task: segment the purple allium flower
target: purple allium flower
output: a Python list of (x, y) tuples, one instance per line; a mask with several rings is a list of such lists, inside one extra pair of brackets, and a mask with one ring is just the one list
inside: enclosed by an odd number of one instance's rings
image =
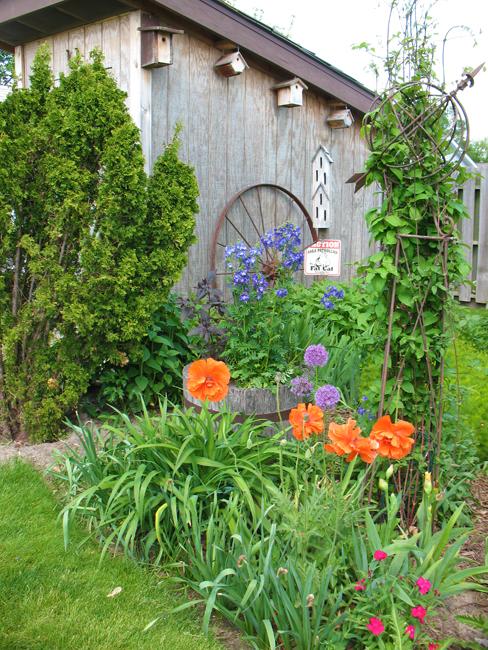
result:
[(324, 385), (317, 390), (315, 394), (315, 404), (321, 408), (325, 410), (334, 408), (340, 400), (340, 392), (335, 386), (331, 385)]
[(240, 302), (246, 303), (249, 301), (250, 297), (248, 292), (242, 292), (239, 297)]
[(327, 363), (329, 355), (327, 351), (323, 345), (318, 344), (316, 345), (311, 345), (306, 348), (304, 355), (304, 360), (306, 365), (310, 367), (319, 366), (323, 366)]
[(281, 288), (276, 290), (276, 296), (282, 298), (282, 297), (286, 297), (288, 294), (288, 290), (285, 288)]
[(359, 407), (357, 410), (358, 415), (364, 415), (366, 413), (366, 409), (362, 407)]
[(302, 397), (310, 394), (313, 389), (313, 385), (305, 375), (304, 375), (293, 378), (291, 381), (291, 392), (297, 396)]

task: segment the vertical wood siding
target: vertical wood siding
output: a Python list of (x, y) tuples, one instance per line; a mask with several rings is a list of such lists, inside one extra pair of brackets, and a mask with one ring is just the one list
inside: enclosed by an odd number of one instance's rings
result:
[(465, 245), (465, 258), (472, 268), (468, 280), (474, 284), (464, 285), (459, 289), (459, 299), (463, 302), (473, 302), (488, 305), (488, 163), (478, 164), (478, 175), (465, 183), (459, 190), (459, 195), (466, 207), (469, 217), (463, 220), (460, 227), (462, 240)]
[(143, 134), (143, 140), (146, 156), (150, 157), (150, 132), (151, 128), (150, 117), (150, 74), (140, 69), (140, 33), (138, 29), (141, 23), (141, 13), (136, 11), (60, 33), (16, 47), (15, 55), (16, 71), (23, 85), (28, 87), (31, 69), (36, 51), (41, 44), (46, 43), (50, 49), (55, 84), (59, 82), (60, 73), (67, 73), (69, 69), (69, 59), (79, 53), (88, 60), (91, 51), (96, 48), (101, 49), (104, 55), (105, 63), (121, 89), (128, 94), (127, 105), (131, 115)]
[[(310, 211), (312, 200), (312, 159), (320, 143), (325, 145), (333, 157), (331, 195), (332, 227), (320, 236), (342, 239), (343, 245), (343, 273), (340, 280), (349, 279), (354, 273), (353, 264), (370, 254), (369, 236), (364, 221), (364, 211), (372, 206), (375, 197), (372, 189), (362, 190), (354, 196), (352, 185), (345, 185), (345, 179), (363, 168), (367, 152), (359, 134), (360, 124), (344, 130), (331, 130), (325, 122), (329, 108), (327, 99), (310, 91), (304, 93), (304, 106), (289, 109), (277, 107), (276, 96), (271, 87), (280, 80), (252, 66), (240, 76), (224, 79), (216, 73), (213, 67), (221, 52), (190, 34), (174, 37), (174, 65), (154, 70), (152, 78), (152, 163), (171, 138), (177, 121), (183, 125), (181, 156), (194, 166), (200, 189), (200, 211), (197, 228), (198, 241), (191, 250), (188, 268), (177, 288), (187, 293), (209, 269), (209, 247), (218, 216), (228, 200), (237, 192), (248, 185), (266, 182), (282, 185), (296, 194)], [(270, 192), (262, 191), (261, 198), (267, 228), (282, 224), (292, 218), (289, 201), (283, 201)], [(249, 221), (243, 234), (254, 242), (257, 234)], [(258, 206), (246, 205), (250, 211)], [(258, 201), (255, 195), (247, 201)]]
[[(311, 90), (304, 93), (304, 106), (293, 108), (277, 108), (276, 95), (271, 88), (280, 79), (251, 65), (241, 76), (225, 79), (215, 72), (214, 63), (222, 54), (210, 42), (187, 33), (173, 37), (174, 52), (172, 65), (152, 70), (141, 70), (140, 65), (140, 12), (136, 11), (58, 34), (42, 41), (34, 41), (16, 49), (16, 65), (26, 84), (34, 55), (41, 42), (47, 42), (51, 49), (55, 77), (68, 70), (68, 59), (78, 50), (85, 58), (94, 47), (101, 47), (107, 65), (121, 88), (128, 93), (127, 103), (130, 113), (140, 129), (148, 170), (172, 137), (176, 124), (181, 122), (181, 157), (195, 168), (200, 190), (200, 213), (197, 219), (197, 242), (190, 251), (188, 267), (177, 288), (186, 293), (208, 272), (210, 243), (219, 213), (234, 194), (246, 186), (258, 183), (277, 183), (295, 193), (310, 212), (312, 208), (312, 159), (319, 145), (323, 144), (330, 152), (333, 160), (329, 190), (331, 201), (331, 228), (320, 232), (320, 236), (341, 239), (343, 247), (342, 281), (354, 275), (354, 264), (370, 253), (369, 237), (364, 220), (364, 211), (372, 206), (375, 199), (372, 188), (353, 194), (353, 185), (346, 185), (345, 180), (355, 172), (362, 170), (367, 152), (359, 134), (360, 125), (357, 121), (350, 129), (332, 130), (325, 124), (330, 101)], [(264, 190), (259, 195), (249, 198), (248, 210), (256, 214), (261, 201), (266, 229), (298, 219), (299, 214), (290, 207), (290, 202), (270, 191)], [(254, 243), (257, 239), (255, 229), (249, 221), (243, 227), (245, 236)], [(227, 236), (238, 238), (231, 228)], [(239, 206), (242, 215), (245, 207)]]

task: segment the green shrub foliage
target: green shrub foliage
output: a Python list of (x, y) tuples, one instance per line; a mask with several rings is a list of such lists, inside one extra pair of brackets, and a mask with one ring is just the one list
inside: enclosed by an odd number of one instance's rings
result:
[(75, 407), (97, 368), (105, 361), (115, 361), (128, 352), (144, 334), (154, 311), (160, 306), (186, 263), (188, 246), (192, 243), (198, 192), (193, 170), (178, 160), (178, 133), (156, 163), (151, 178), (146, 177), (138, 130), (125, 107), (124, 96), (105, 69), (100, 53), (94, 52), (90, 64), (76, 57), (70, 62), (70, 73), (62, 76), (54, 88), (47, 50), (41, 48), (34, 63), (30, 89), (16, 89), (0, 106), (0, 342), (2, 349), (0, 371), (1, 426), (14, 437), (25, 436), (39, 440), (56, 438), (64, 415)]

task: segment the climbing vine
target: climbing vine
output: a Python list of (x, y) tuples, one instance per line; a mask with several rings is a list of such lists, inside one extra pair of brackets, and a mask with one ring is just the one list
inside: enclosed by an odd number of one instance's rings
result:
[(43, 440), (58, 437), (63, 418), (75, 407), (97, 368), (104, 362), (123, 359), (145, 332), (150, 318), (182, 271), (193, 236), (198, 190), (193, 170), (178, 159), (178, 134), (156, 163), (151, 178), (146, 177), (138, 130), (124, 106), (125, 96), (105, 69), (101, 54), (94, 51), (91, 64), (76, 57), (70, 61), (70, 73), (62, 76), (54, 88), (47, 49), (40, 48), (35, 60), (29, 89), (15, 89), (0, 106), (0, 344), (0, 427), (11, 436)]
[(455, 187), (465, 181), (465, 173), (459, 165), (460, 157), (455, 150), (459, 118), (443, 88), (436, 83), (433, 65), (435, 50), (429, 39), (429, 16), (417, 17), (418, 4), (415, 0), (405, 4), (403, 32), (389, 51), (386, 67), (392, 85), (365, 119), (363, 133), (370, 142), (371, 152), (366, 164), (365, 184), (377, 184), (381, 191), (381, 204), (365, 214), (369, 229), (378, 249), (367, 261), (362, 268), (370, 298), (369, 317), (377, 323), (377, 333), (383, 344), (376, 355), (376, 366), (384, 370), (382, 377), (378, 376), (375, 387), (378, 396), (379, 410), (413, 422), (417, 428), (422, 456), (432, 470), (438, 453), (442, 420), (442, 398), (443, 360), (449, 341), (444, 323), (451, 296), (452, 287), (464, 280), (468, 271), (459, 237), (458, 224), (466, 215), (464, 206), (455, 193)]

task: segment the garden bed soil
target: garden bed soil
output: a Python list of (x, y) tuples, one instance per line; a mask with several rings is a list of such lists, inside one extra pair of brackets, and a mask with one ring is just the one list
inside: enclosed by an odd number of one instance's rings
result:
[(67, 437), (61, 440), (47, 443), (33, 444), (15, 442), (11, 442), (4, 440), (0, 440), (0, 463), (7, 462), (19, 458), (29, 462), (37, 468), (41, 470), (47, 469), (55, 461), (55, 452), (63, 451), (70, 447), (75, 447), (80, 448), (79, 439), (76, 433), (73, 432)]
[[(470, 642), (476, 641), (488, 648), (488, 638), (483, 638), (482, 633), (465, 625), (457, 620), (455, 616), (464, 615), (483, 617), (488, 617), (488, 594), (475, 591), (468, 591), (449, 598), (436, 614), (435, 635), (440, 639), (451, 637)], [(465, 564), (466, 568), (474, 564), (480, 566), (485, 565), (485, 542), (488, 536), (488, 476), (480, 475), (473, 483), (471, 488), (473, 497), (472, 507), (474, 531), (461, 551), (461, 555), (468, 560)], [(465, 645), (453, 645), (451, 650), (463, 650)]]

